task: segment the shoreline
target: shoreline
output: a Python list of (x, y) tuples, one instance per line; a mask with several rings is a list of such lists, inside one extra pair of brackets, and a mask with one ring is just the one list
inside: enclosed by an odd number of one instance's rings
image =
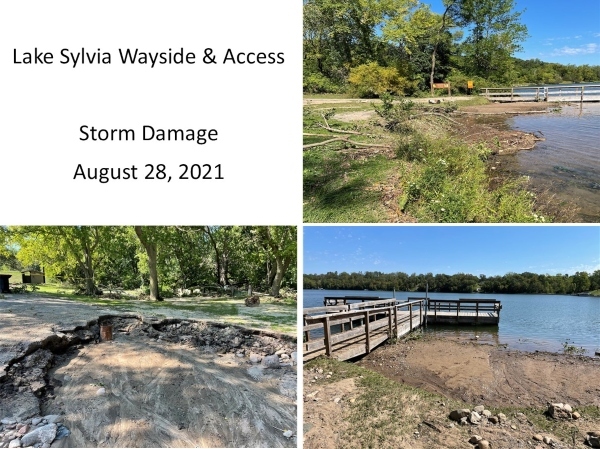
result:
[[(423, 449), (433, 447), (458, 448), (469, 447), (468, 440), (476, 433), (491, 442), (493, 448), (538, 447), (534, 436), (550, 438), (558, 448), (583, 448), (587, 432), (600, 430), (600, 359), (544, 352), (532, 353), (472, 342), (458, 342), (451, 338), (414, 335), (398, 343), (381, 346), (357, 362), (339, 362), (324, 358), (311, 361), (304, 368), (304, 445), (305, 449), (348, 447), (367, 447)], [(462, 425), (448, 418), (452, 410), (467, 408), (471, 410), (482, 405), (494, 416), (505, 416), (498, 422), (483, 416), (480, 422)], [(568, 403), (578, 414), (576, 418), (557, 419), (547, 416), (548, 403)]]

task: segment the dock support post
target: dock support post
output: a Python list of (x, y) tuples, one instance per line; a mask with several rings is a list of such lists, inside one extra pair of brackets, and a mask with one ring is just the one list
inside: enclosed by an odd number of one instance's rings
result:
[(398, 338), (398, 326), (397, 305), (395, 305), (393, 309), (394, 317), (394, 327), (395, 337)]
[(393, 311), (392, 313), (392, 308), (389, 308), (388, 311), (388, 322), (389, 334), (389, 338), (392, 339), (393, 337), (393, 329), (392, 322), (393, 316), (392, 318)]
[(539, 88), (540, 90), (539, 86), (537, 89), (536, 87), (536, 102), (539, 102)]
[(331, 337), (330, 332), (329, 317), (325, 317), (324, 320), (324, 335), (326, 351), (326, 356), (331, 357), (332, 353)]
[(479, 310), (479, 302), (476, 302), (476, 323), (480, 322), (479, 321), (478, 308)]
[(511, 87), (511, 102), (513, 101), (514, 91), (514, 87)]
[(581, 86), (581, 103), (583, 103), (584, 95), (584, 90), (585, 86)]
[(457, 311), (456, 318), (456, 322), (459, 323), (460, 306), (460, 302), (458, 302), (457, 305)]
[(410, 330), (408, 331), (412, 332), (413, 327), (412, 304), (411, 302), (409, 305), (409, 315), (410, 321), (409, 319), (410, 326)]
[(370, 341), (369, 317), (369, 312), (367, 309), (365, 312), (365, 321), (366, 341), (366, 353), (370, 353), (371, 348)]

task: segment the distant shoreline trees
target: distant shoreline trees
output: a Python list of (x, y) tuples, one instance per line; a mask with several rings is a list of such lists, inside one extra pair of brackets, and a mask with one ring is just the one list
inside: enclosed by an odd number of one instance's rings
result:
[(331, 272), (324, 274), (304, 274), (304, 289), (350, 290), (395, 291), (425, 291), (427, 284), (430, 292), (449, 293), (465, 293), (546, 294), (573, 294), (600, 289), (600, 269), (592, 273), (578, 272), (572, 275), (564, 274), (549, 275), (526, 272), (522, 273), (510, 273), (500, 276), (476, 275), (461, 273), (451, 275), (443, 274), (409, 274), (401, 272), (392, 273), (372, 272), (346, 273)]

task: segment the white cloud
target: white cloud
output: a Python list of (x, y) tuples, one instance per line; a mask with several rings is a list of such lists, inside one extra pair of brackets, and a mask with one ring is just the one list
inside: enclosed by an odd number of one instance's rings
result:
[(584, 45), (576, 47), (571, 47), (565, 46), (559, 49), (557, 49), (551, 54), (554, 56), (569, 56), (589, 54), (594, 54), (600, 52), (600, 46), (595, 43), (589, 43)]

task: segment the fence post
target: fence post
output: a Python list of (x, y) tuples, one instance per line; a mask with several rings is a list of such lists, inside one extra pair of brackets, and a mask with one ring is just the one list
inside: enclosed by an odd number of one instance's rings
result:
[(584, 95), (584, 87), (586, 86), (581, 86), (581, 103), (583, 103)]
[(324, 333), (326, 352), (326, 356), (330, 357), (332, 353), (331, 337), (330, 332), (329, 321), (329, 317), (325, 317), (324, 320)]
[(370, 338), (369, 319), (369, 309), (365, 310), (365, 321), (366, 341), (366, 352), (369, 353), (371, 349), (370, 344)]
[(540, 87), (536, 88), (536, 102), (539, 102), (539, 88)]
[(476, 323), (478, 323), (478, 319), (479, 317), (478, 312), (479, 306), (479, 302), (476, 302)]
[(412, 303), (413, 302), (409, 303), (409, 323), (410, 327), (409, 331), (412, 332), (413, 327), (412, 322)]
[(393, 331), (392, 328), (392, 308), (390, 307), (388, 311), (388, 320), (389, 334), (389, 338), (391, 339), (393, 335), (392, 332)]
[(459, 321), (460, 306), (460, 302), (458, 302), (457, 305), (457, 316), (456, 314), (457, 320), (457, 324)]
[(511, 102), (513, 101), (514, 91), (514, 87), (511, 87)]

